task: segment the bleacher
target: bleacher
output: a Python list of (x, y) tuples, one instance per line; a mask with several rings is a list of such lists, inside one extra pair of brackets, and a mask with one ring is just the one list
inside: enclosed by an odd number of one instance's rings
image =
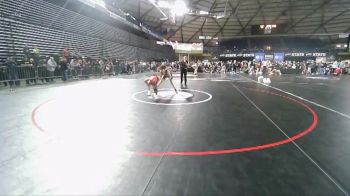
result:
[(26, 43), (31, 48), (38, 46), (41, 50), (41, 55), (45, 56), (61, 54), (64, 48), (79, 49), (81, 54), (92, 58), (107, 57), (111, 57), (129, 59), (147, 60), (151, 58), (164, 59), (173, 57), (174, 53), (171, 48), (157, 45), (154, 41), (148, 40), (118, 28), (103, 23), (88, 17), (49, 3), (41, 0), (24, 0), (20, 1), (14, 0), (9, 0), (5, 1), (0, 1), (0, 62), (2, 62), (11, 54), (16, 56), (16, 58), (21, 58), (23, 49)]

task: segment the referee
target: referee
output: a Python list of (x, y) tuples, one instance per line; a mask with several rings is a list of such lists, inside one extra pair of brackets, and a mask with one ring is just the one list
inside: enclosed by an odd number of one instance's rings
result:
[(180, 66), (181, 80), (181, 85), (183, 82), (183, 78), (186, 86), (187, 84), (187, 71), (188, 65), (187, 56), (183, 56), (183, 60), (180, 62)]

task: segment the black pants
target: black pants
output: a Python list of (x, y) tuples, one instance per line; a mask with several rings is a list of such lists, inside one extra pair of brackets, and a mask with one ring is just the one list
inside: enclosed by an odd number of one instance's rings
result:
[(237, 70), (237, 67), (235, 66), (233, 66), (233, 70), (231, 71), (234, 71), (236, 74)]
[(45, 78), (46, 82), (54, 82), (54, 71), (47, 71), (45, 75)]
[(187, 69), (181, 68), (180, 72), (181, 74), (181, 83), (183, 83), (183, 78), (185, 82), (185, 86), (187, 83)]
[(19, 86), (20, 84), (18, 78), (18, 73), (16, 67), (9, 67), (8, 70), (8, 78), (9, 82), (8, 82), (12, 88), (13, 85)]

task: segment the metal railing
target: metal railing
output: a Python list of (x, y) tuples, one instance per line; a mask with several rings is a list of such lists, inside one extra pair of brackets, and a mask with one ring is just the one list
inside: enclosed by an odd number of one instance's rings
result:
[(83, 67), (68, 67), (68, 69), (63, 69), (60, 67), (56, 67), (53, 71), (49, 71), (47, 65), (41, 66), (35, 66), (31, 64), (21, 64), (23, 65), (12, 67), (0, 66), (0, 85), (8, 86), (12, 86), (14, 85), (19, 86), (24, 81), (27, 85), (32, 84), (36, 84), (39, 82), (44, 83), (48, 83), (53, 82), (56, 80), (64, 79), (71, 80), (76, 80), (94, 78), (107, 77), (114, 76), (122, 74), (132, 74), (141, 73), (149, 70), (149, 67), (141, 65), (132, 66), (120, 65), (107, 66), (91, 65)]

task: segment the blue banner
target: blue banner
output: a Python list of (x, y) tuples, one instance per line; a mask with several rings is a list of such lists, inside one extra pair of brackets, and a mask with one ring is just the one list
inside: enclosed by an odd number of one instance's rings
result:
[(264, 61), (265, 59), (265, 53), (255, 53), (255, 60), (258, 61)]
[(284, 60), (285, 54), (283, 53), (274, 53), (274, 61), (279, 62), (283, 62)]

